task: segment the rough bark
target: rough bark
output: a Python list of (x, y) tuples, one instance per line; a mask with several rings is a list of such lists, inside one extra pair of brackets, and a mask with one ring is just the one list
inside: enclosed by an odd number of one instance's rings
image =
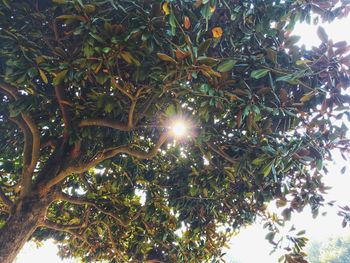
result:
[(12, 212), (4, 226), (0, 230), (0, 263), (12, 263), (24, 245), (30, 238), (40, 223), (44, 219), (47, 208), (51, 202), (50, 198), (45, 197), (40, 199), (40, 201), (38, 197), (29, 197), (18, 202), (13, 208)]

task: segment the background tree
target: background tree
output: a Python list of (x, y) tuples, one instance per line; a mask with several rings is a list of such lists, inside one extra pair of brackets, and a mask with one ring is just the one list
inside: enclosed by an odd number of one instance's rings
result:
[[(39, 240), (51, 237), (60, 242), (61, 257), (76, 256), (87, 262), (104, 259), (114, 262), (141, 262), (148, 260), (167, 262), (216, 262), (221, 256), (221, 248), (240, 227), (254, 221), (257, 215), (265, 217), (272, 234), (281, 220), (266, 213), (266, 203), (277, 198), (279, 206), (284, 206), (283, 219), (289, 219), (292, 213), (310, 204), (315, 215), (323, 201), (322, 195), (326, 189), (321, 180), (324, 159), (331, 157), (328, 151), (337, 147), (347, 152), (348, 141), (344, 137), (347, 128), (338, 120), (348, 115), (349, 96), (343, 93), (349, 85), (349, 58), (345, 55), (350, 49), (345, 42), (333, 43), (321, 27), (317, 30), (322, 42), (320, 47), (306, 50), (295, 45), (299, 39), (291, 34), (295, 22), (311, 20), (311, 11), (316, 13), (315, 24), (319, 18), (328, 22), (349, 12), (348, 1), (211, 0), (183, 1), (137, 1), (29, 0), (15, 1), (3, 0), (0, 5), (0, 89), (2, 96), (0, 110), (0, 173), (0, 262), (11, 262), (27, 240), (33, 237)], [(190, 138), (176, 139), (169, 128), (175, 122), (180, 120), (189, 123)], [(288, 238), (296, 245), (284, 259), (288, 262), (303, 262), (303, 254), (299, 251), (305, 240), (301, 238)], [(269, 241), (275, 245), (274, 235), (269, 233)]]
[(311, 244), (311, 246), (307, 249), (308, 255), (308, 260), (312, 263), (345, 263), (350, 261), (350, 237), (339, 237), (337, 238), (332, 238), (324, 242), (315, 242)]

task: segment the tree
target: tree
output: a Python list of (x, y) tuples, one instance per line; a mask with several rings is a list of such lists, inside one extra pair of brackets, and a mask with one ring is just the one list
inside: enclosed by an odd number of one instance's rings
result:
[(344, 263), (349, 262), (350, 258), (350, 237), (339, 237), (337, 238), (331, 238), (326, 242), (322, 243), (318, 242), (312, 243), (308, 251), (309, 255), (308, 258), (311, 263)]
[[(333, 120), (348, 115), (349, 96), (343, 92), (349, 85), (349, 58), (345, 55), (349, 48), (345, 42), (333, 43), (320, 26), (318, 33), (323, 45), (310, 51), (296, 45), (299, 39), (291, 33), (296, 22), (311, 20), (311, 11), (326, 22), (347, 15), (350, 7), (347, 1), (214, 0), (160, 1), (141, 0), (137, 1), (29, 0), (15, 1), (3, 0), (0, 5), (0, 89), (1, 93), (0, 120), (1, 131), (0, 178), (0, 262), (11, 262), (27, 240), (53, 238), (61, 243), (61, 255), (79, 257), (87, 262), (103, 259), (113, 262), (142, 262), (146, 261), (177, 262), (196, 262), (217, 261), (221, 256), (221, 248), (232, 234), (243, 225), (253, 222), (257, 215), (265, 215), (267, 220), (277, 221), (266, 214), (266, 203), (277, 199), (280, 205), (286, 206), (283, 215), (284, 219), (309, 204), (316, 214), (323, 201), (322, 195), (326, 189), (322, 182), (323, 159), (331, 157), (329, 151), (335, 147), (347, 151), (348, 142), (344, 137), (346, 127)], [(191, 138), (176, 139), (168, 128), (178, 121), (187, 121)], [(303, 259), (297, 247), (284, 259), (289, 262)]]

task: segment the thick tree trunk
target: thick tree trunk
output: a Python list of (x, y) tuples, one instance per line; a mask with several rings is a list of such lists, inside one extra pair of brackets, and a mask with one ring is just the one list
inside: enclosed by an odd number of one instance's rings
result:
[(0, 230), (0, 263), (12, 263), (24, 245), (29, 239), (39, 225), (41, 220), (44, 219), (47, 208), (50, 202), (45, 198), (41, 201), (39, 198), (31, 197), (32, 198), (27, 198), (21, 201), (13, 208), (12, 213), (5, 224)]

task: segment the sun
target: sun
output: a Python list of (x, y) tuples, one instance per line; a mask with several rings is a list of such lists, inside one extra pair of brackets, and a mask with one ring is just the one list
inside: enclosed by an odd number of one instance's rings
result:
[(184, 137), (187, 133), (188, 129), (186, 123), (182, 121), (177, 121), (172, 125), (171, 130), (172, 132), (175, 137)]
[(173, 137), (178, 138), (183, 138), (189, 135), (190, 132), (189, 125), (190, 127), (189, 122), (181, 118), (177, 118), (170, 121), (169, 130), (169, 132)]

